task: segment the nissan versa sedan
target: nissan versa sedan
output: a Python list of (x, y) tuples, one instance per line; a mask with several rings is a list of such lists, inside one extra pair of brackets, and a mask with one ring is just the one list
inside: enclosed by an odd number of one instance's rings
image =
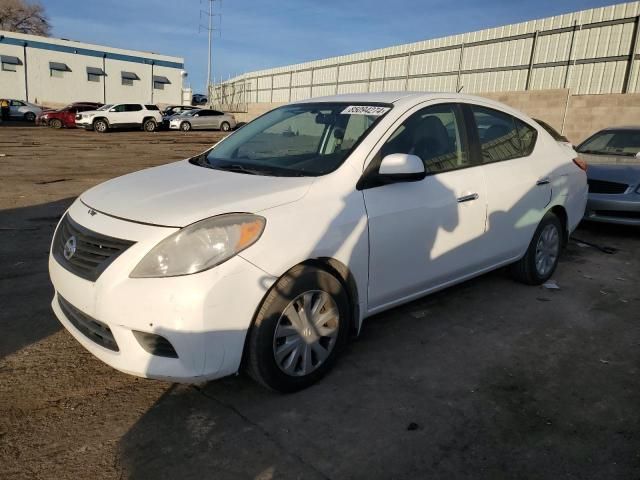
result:
[(616, 127), (602, 130), (593, 135), (576, 148), (588, 165), (588, 174), (589, 196), (585, 216), (585, 220), (628, 225), (640, 225), (640, 127)]
[(285, 393), (305, 388), (320, 379), (334, 364), (349, 337), (358, 334), (366, 317), (506, 265), (518, 281), (537, 286), (553, 275), (564, 243), (583, 216), (587, 195), (585, 164), (527, 116), (496, 102), (470, 96), (403, 92), (335, 96), (289, 104), (268, 112), (196, 157), (112, 179), (83, 193), (63, 216), (54, 234), (49, 264), (55, 294), (52, 305), (59, 320), (84, 347), (112, 367), (134, 375), (184, 382), (199, 382), (238, 373), (242, 368), (263, 385)]

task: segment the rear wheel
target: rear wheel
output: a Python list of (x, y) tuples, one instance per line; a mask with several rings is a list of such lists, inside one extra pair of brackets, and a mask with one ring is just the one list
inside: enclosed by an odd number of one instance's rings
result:
[(101, 133), (105, 133), (107, 132), (109, 128), (108, 123), (105, 121), (107, 120), (99, 119), (93, 123), (93, 128), (96, 132)]
[(249, 374), (256, 380), (269, 388), (283, 392), (293, 392), (307, 387), (316, 382), (330, 370), (346, 341), (349, 328), (350, 314), (348, 297), (341, 282), (326, 271), (311, 266), (297, 266), (282, 277), (266, 296), (248, 336), (246, 366)]
[(35, 121), (36, 115), (32, 112), (29, 112), (25, 113), (24, 117), (26, 121), (31, 122)]
[(220, 127), (221, 131), (228, 132), (230, 129), (231, 128), (229, 123), (227, 122), (222, 122)]
[(543, 218), (537, 228), (526, 252), (522, 259), (510, 266), (510, 270), (513, 277), (520, 282), (532, 285), (538, 285), (543, 283), (549, 279), (553, 274), (557, 266), (562, 247), (563, 239), (563, 226), (561, 222), (555, 214), (548, 212)]
[(190, 123), (186, 121), (185, 121), (180, 124), (180, 130), (185, 131), (190, 131), (192, 127)]
[(156, 130), (157, 126), (155, 120), (151, 119), (147, 119), (143, 124), (143, 130), (147, 132), (153, 132)]
[(55, 129), (59, 129), (62, 128), (63, 125), (61, 120), (59, 119), (54, 119), (56, 118), (49, 120), (48, 125), (50, 127)]

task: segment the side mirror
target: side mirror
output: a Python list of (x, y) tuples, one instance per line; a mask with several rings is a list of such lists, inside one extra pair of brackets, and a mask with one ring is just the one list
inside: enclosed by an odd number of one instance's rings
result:
[(382, 160), (379, 169), (378, 174), (386, 182), (392, 183), (399, 182), (418, 181), (426, 178), (426, 171), (423, 162), (418, 156), (409, 154), (396, 153), (385, 156)]
[(640, 158), (640, 150), (636, 155), (635, 154), (636, 158)]
[(200, 115), (199, 114), (195, 114), (194, 117), (199, 117)]
[(117, 112), (116, 108), (112, 108), (108, 111), (111, 112)]

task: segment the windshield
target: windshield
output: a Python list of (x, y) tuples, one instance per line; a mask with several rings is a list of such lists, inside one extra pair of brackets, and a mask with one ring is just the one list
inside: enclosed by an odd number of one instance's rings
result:
[(597, 133), (580, 145), (577, 150), (581, 153), (603, 155), (636, 156), (640, 150), (640, 130), (626, 129), (622, 130), (606, 130)]
[(113, 105), (114, 104), (105, 104), (107, 105), (103, 105), (103, 106), (96, 109), (97, 111), (101, 111), (110, 109)]
[(244, 173), (277, 176), (318, 176), (331, 172), (340, 166), (352, 150), (366, 135), (377, 121), (391, 109), (391, 105), (383, 104), (304, 103), (285, 106), (272, 111), (246, 125), (204, 154), (200, 162), (204, 166)]

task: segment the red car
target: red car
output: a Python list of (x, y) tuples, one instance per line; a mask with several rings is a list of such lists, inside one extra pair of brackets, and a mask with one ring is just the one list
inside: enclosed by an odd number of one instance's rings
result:
[(52, 128), (60, 128), (64, 127), (69, 128), (75, 128), (75, 117), (78, 112), (93, 110), (102, 106), (101, 103), (86, 102), (73, 103), (59, 110), (47, 110), (42, 112), (36, 116), (36, 125), (48, 126)]

